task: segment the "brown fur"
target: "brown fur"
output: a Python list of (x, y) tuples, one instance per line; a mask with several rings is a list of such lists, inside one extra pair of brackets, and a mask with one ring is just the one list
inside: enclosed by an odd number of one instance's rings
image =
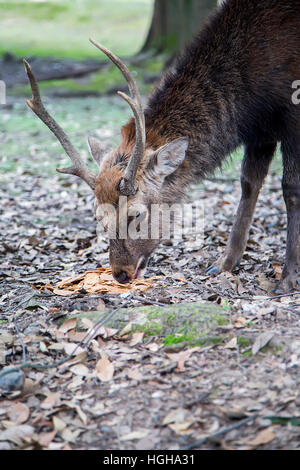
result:
[[(283, 191), (288, 213), (288, 231), (286, 260), (280, 288), (294, 288), (298, 269), (300, 221), (300, 119), (299, 108), (292, 103), (292, 82), (300, 79), (300, 2), (296, 0), (228, 0), (211, 17), (207, 24), (178, 60), (172, 70), (166, 73), (148, 101), (145, 112), (146, 132), (146, 150), (137, 178), (140, 190), (130, 201), (139, 200), (148, 205), (155, 201), (172, 203), (181, 197), (189, 183), (198, 181), (221, 166), (227, 155), (240, 145), (246, 147), (242, 173), (242, 197), (233, 231), (224, 256), (217, 265), (216, 271), (233, 269), (244, 249), (256, 200), (276, 147), (277, 142), (281, 142), (284, 166)], [(118, 184), (134, 145), (135, 139), (135, 126), (132, 118), (122, 129), (122, 143), (103, 161), (95, 192), (98, 202), (116, 201)], [(162, 146), (180, 137), (189, 138), (189, 148), (184, 162), (160, 184), (159, 179), (154, 170), (157, 153)], [(118, 249), (115, 244), (111, 258), (112, 265), (122, 266), (122, 272), (127, 272), (130, 280), (134, 264), (141, 255), (149, 256), (150, 245), (147, 240), (135, 246), (129, 241)]]

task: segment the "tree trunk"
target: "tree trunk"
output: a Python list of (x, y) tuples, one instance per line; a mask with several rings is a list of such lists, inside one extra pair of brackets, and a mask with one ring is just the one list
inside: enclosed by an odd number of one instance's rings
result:
[(189, 41), (201, 27), (209, 13), (217, 4), (217, 0), (155, 0), (153, 17), (149, 32), (141, 52), (151, 50), (157, 53), (165, 53), (171, 55), (182, 49), (188, 40)]

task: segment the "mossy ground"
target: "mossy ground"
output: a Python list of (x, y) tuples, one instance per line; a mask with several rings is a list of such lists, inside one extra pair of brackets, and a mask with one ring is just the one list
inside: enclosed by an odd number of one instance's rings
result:
[[(191, 346), (219, 343), (222, 339), (218, 328), (229, 323), (229, 309), (209, 304), (196, 302), (172, 305), (164, 307), (157, 307), (149, 306), (130, 309), (121, 309), (112, 320), (108, 322), (106, 326), (116, 328), (120, 331), (126, 324), (131, 323), (130, 332), (142, 331), (146, 336), (157, 336), (162, 343), (166, 346), (186, 345)], [(80, 328), (80, 319), (85, 317), (97, 322), (103, 316), (103, 312), (87, 312), (76, 315), (79, 321), (78, 325)]]

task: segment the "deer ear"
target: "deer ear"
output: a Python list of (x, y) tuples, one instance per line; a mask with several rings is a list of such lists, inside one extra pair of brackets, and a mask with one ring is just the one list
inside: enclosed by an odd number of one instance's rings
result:
[(183, 162), (185, 158), (187, 149), (189, 144), (189, 140), (185, 137), (181, 137), (165, 145), (158, 150), (157, 157), (157, 163), (155, 166), (155, 170), (158, 174), (164, 178), (169, 175), (173, 173)]
[(99, 167), (104, 154), (104, 148), (101, 142), (97, 139), (91, 136), (88, 136), (88, 139), (87, 139), (90, 152), (91, 155)]

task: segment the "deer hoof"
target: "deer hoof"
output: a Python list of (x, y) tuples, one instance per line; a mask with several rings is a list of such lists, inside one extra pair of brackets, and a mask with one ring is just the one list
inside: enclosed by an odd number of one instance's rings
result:
[(206, 270), (206, 274), (212, 275), (213, 274), (219, 274), (221, 272), (221, 268), (217, 266), (211, 265), (213, 266), (211, 266)]
[(270, 291), (271, 294), (280, 295), (282, 295), (290, 292), (294, 290), (299, 290), (300, 284), (300, 279), (298, 279), (292, 278), (288, 276), (278, 281), (278, 282), (275, 287), (275, 288)]
[(226, 264), (225, 262), (219, 263), (215, 265), (210, 266), (206, 271), (206, 274), (212, 275), (213, 274), (219, 274), (223, 271), (231, 271), (235, 269), (240, 267), (240, 260), (237, 260), (236, 264), (234, 265), (232, 269), (227, 269)]

